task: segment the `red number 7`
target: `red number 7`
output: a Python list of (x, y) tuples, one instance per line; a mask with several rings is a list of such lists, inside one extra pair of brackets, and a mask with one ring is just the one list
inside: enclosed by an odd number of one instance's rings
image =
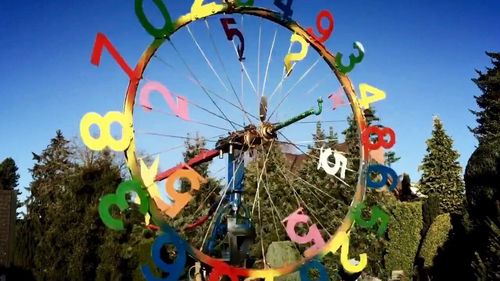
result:
[(132, 69), (118, 52), (108, 38), (102, 33), (97, 33), (96, 39), (94, 45), (91, 57), (91, 63), (97, 66), (99, 66), (102, 54), (103, 47), (105, 47), (108, 51), (125, 73), (129, 76), (130, 80), (139, 80), (140, 78), (136, 70), (132, 70)]
[(235, 35), (240, 39), (241, 45), (238, 46), (238, 53), (239, 59), (240, 61), (244, 59), (243, 57), (244, 49), (244, 38), (242, 33), (236, 28), (229, 28), (229, 24), (236, 24), (236, 22), (234, 18), (221, 18), (220, 20), (226, 34), (228, 40), (232, 40)]

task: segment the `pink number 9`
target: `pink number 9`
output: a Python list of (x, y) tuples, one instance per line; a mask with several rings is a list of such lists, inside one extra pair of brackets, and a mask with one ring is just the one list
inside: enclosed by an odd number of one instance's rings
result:
[(154, 91), (157, 91), (161, 93), (164, 99), (170, 108), (175, 114), (178, 117), (187, 121), (189, 121), (188, 109), (187, 102), (186, 98), (182, 96), (177, 96), (176, 104), (169, 90), (163, 85), (159, 82), (154, 81), (150, 81), (144, 86), (143, 86), (140, 92), (140, 103), (142, 107), (146, 110), (153, 110), (149, 99), (150, 94)]

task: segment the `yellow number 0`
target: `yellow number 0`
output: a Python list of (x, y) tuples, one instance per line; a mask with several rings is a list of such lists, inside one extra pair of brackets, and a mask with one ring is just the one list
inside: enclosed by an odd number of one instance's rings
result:
[(309, 45), (304, 38), (299, 35), (295, 34), (294, 33), (291, 37), (290, 41), (293, 43), (294, 42), (299, 42), (301, 45), (301, 51), (298, 53), (290, 53), (286, 55), (284, 60), (286, 73), (286, 76), (289, 76), (292, 70), (292, 67), (291, 62), (294, 61), (300, 61), (304, 59), (307, 56), (308, 50)]
[[(132, 132), (132, 121), (121, 112), (112, 111), (114, 112), (109, 112), (103, 117), (99, 114), (94, 112), (90, 112), (84, 115), (80, 123), (80, 135), (85, 145), (92, 150), (102, 150), (107, 146), (111, 149), (117, 151), (124, 151), (129, 145), (133, 135)], [(110, 128), (113, 122), (119, 123), (122, 127), (122, 134), (121, 139), (116, 139), (111, 135)], [(100, 131), (100, 134), (98, 138), (94, 138), (90, 133), (90, 127), (94, 124), (98, 126)]]
[(213, 2), (203, 5), (203, 0), (195, 0), (191, 8), (191, 14), (192, 20), (209, 16), (215, 13), (223, 10), (224, 6), (224, 5)]

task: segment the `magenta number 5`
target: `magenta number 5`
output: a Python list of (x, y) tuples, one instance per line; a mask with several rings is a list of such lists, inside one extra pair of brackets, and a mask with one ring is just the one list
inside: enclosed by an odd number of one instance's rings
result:
[(226, 34), (228, 40), (233, 40), (234, 36), (237, 36), (239, 39), (241, 44), (239, 45), (238, 46), (237, 50), (240, 62), (244, 59), (243, 55), (245, 46), (243, 34), (242, 35), (241, 31), (236, 28), (230, 28), (229, 25), (232, 24), (236, 24), (236, 22), (234, 18), (221, 18), (220, 20)]
[(153, 91), (157, 91), (162, 94), (163, 97), (167, 104), (176, 116), (187, 121), (189, 121), (188, 107), (186, 98), (182, 96), (177, 96), (176, 103), (174, 100), (169, 90), (163, 85), (159, 82), (154, 81), (150, 81), (144, 86), (143, 86), (140, 92), (140, 103), (143, 108), (147, 110), (152, 110), (152, 106), (149, 100), (150, 95)]

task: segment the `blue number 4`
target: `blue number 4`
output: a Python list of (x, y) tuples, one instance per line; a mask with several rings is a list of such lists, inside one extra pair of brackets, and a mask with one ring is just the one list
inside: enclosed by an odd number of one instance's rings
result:
[(285, 4), (281, 1), (283, 0), (275, 0), (274, 3), (274, 5), (278, 7), (279, 9), (283, 11), (283, 18), (287, 20), (290, 20), (292, 15), (293, 15), (293, 11), (291, 7), (292, 7), (293, 0), (287, 0), (287, 3)]

